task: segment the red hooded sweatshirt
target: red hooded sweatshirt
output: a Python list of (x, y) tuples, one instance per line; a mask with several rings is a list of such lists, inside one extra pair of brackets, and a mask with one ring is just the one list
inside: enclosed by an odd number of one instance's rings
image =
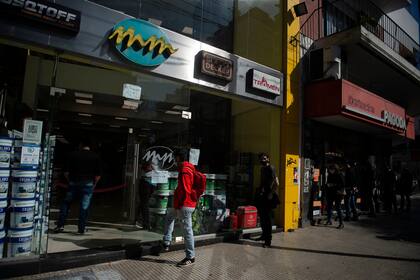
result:
[(197, 198), (195, 190), (193, 188), (193, 182), (195, 167), (189, 162), (185, 161), (180, 164), (180, 166), (178, 169), (178, 184), (176, 189), (174, 193), (174, 209), (180, 209), (183, 207), (188, 207), (195, 208), (197, 203)]

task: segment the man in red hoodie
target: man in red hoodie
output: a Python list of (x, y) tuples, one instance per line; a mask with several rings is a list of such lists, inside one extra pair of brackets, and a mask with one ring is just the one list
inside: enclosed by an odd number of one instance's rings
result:
[(176, 265), (179, 266), (187, 266), (192, 264), (195, 262), (194, 239), (192, 227), (192, 215), (196, 206), (198, 198), (193, 186), (193, 182), (195, 169), (194, 165), (187, 161), (187, 152), (183, 150), (175, 151), (175, 157), (178, 167), (178, 184), (174, 194), (174, 209), (168, 209), (165, 219), (165, 226), (163, 240), (163, 247), (165, 251), (168, 251), (171, 242), (175, 219), (178, 217), (181, 220), (184, 232), (183, 236), (184, 238), (186, 257)]

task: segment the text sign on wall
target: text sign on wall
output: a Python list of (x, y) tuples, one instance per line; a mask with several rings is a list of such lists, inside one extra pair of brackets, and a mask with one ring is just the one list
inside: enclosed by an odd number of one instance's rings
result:
[(205, 51), (201, 51), (198, 56), (200, 60), (200, 70), (201, 74), (208, 75), (213, 77), (219, 79), (229, 82), (233, 79), (233, 61), (229, 59), (210, 53)]
[(282, 91), (282, 79), (262, 72), (255, 69), (250, 69), (246, 75), (246, 90), (251, 93), (264, 96), (274, 98), (280, 96)]
[(50, 2), (39, 0), (0, 0), (0, 12), (5, 12), (5, 13), (20, 17), (24, 17), (31, 20), (35, 20), (46, 24), (70, 31), (78, 33), (80, 28), (81, 16), (80, 12), (70, 8)]

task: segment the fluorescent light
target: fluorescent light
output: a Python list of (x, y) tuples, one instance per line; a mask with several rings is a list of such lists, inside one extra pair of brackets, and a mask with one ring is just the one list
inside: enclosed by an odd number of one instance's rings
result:
[(127, 100), (124, 100), (124, 102), (122, 106), (123, 109), (127, 109), (136, 110), (138, 108), (139, 104), (139, 102)]
[(185, 110), (189, 109), (189, 107), (180, 105), (176, 105), (172, 107), (172, 109), (177, 110), (182, 110), (180, 111)]
[(75, 97), (80, 98), (92, 99), (93, 97), (93, 95), (91, 94), (76, 92), (75, 93)]
[(79, 116), (88, 117), (92, 117), (92, 115), (90, 114), (82, 113), (78, 113)]
[(182, 31), (182, 33), (188, 34), (191, 35), (193, 34), (193, 29), (191, 28), (193, 27), (185, 26)]
[(49, 110), (47, 109), (36, 108), (38, 109), (35, 109), (39, 112), (49, 112)]
[(163, 122), (159, 121), (150, 121), (151, 123), (156, 124), (163, 124)]
[(118, 125), (110, 125), (110, 127), (115, 128), (120, 128), (120, 126)]
[(127, 121), (128, 119), (129, 118), (121, 117), (115, 117), (115, 120), (120, 120)]
[(85, 125), (92, 125), (92, 123), (87, 122), (83, 122), (80, 124)]
[(156, 25), (160, 26), (162, 23), (162, 21), (157, 19), (152, 18), (148, 18), (148, 21)]
[(143, 134), (138, 134), (139, 137), (147, 137), (147, 135)]
[(90, 100), (78, 99), (74, 100), (76, 101), (76, 103), (80, 104), (91, 105), (94, 103)]
[(187, 111), (182, 111), (182, 118), (187, 119), (191, 119), (192, 115), (192, 113)]
[(168, 114), (175, 115), (179, 115), (182, 113), (180, 111), (166, 110), (165, 113)]

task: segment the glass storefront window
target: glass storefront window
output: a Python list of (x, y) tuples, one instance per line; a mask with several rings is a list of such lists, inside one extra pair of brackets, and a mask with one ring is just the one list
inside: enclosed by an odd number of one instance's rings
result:
[[(39, 172), (39, 194), (36, 198), (36, 203), (34, 216), (33, 231), (27, 233), (34, 241), (29, 244), (31, 254), (41, 254), (154, 241), (162, 239), (165, 212), (172, 207), (174, 190), (177, 186), (177, 170), (172, 153), (177, 148), (198, 149), (200, 153), (197, 168), (207, 175), (207, 190), (199, 202), (193, 216), (193, 230), (196, 235), (218, 232), (225, 228), (226, 219), (238, 206), (252, 204), (254, 190), (259, 182), (259, 163), (256, 156), (260, 152), (270, 152), (274, 166), (278, 166), (278, 152), (280, 108), (240, 99), (232, 99), (225, 95), (196, 88), (192, 89), (188, 84), (133, 71), (86, 64), (78, 57), (69, 56), (58, 58), (43, 53), (2, 45), (5, 53), (14, 53), (14, 61), (3, 59), (1, 69), (11, 70), (2, 76), (8, 84), (9, 93), (4, 120), (8, 122), (3, 134), (13, 130), (22, 131), (24, 119), (42, 120), (43, 126)], [(83, 235), (77, 235), (79, 219), (79, 200), (70, 204), (69, 212), (63, 232), (53, 233), (66, 198), (72, 188), (72, 179), (65, 175), (72, 155), (85, 144), (99, 157), (101, 178), (93, 191), (86, 222), (88, 231)], [(181, 229), (177, 224), (174, 237), (183, 235)], [(131, 95), (126, 95), (123, 90), (131, 87)], [(157, 181), (157, 175), (164, 176), (164, 181)], [(15, 246), (6, 240), (6, 247)]]
[(122, 12), (126, 14), (134, 17), (138, 17), (139, 14), (140, 0), (126, 0), (122, 1), (116, 0), (91, 0), (89, 1), (94, 2), (103, 6), (109, 7), (109, 8)]

